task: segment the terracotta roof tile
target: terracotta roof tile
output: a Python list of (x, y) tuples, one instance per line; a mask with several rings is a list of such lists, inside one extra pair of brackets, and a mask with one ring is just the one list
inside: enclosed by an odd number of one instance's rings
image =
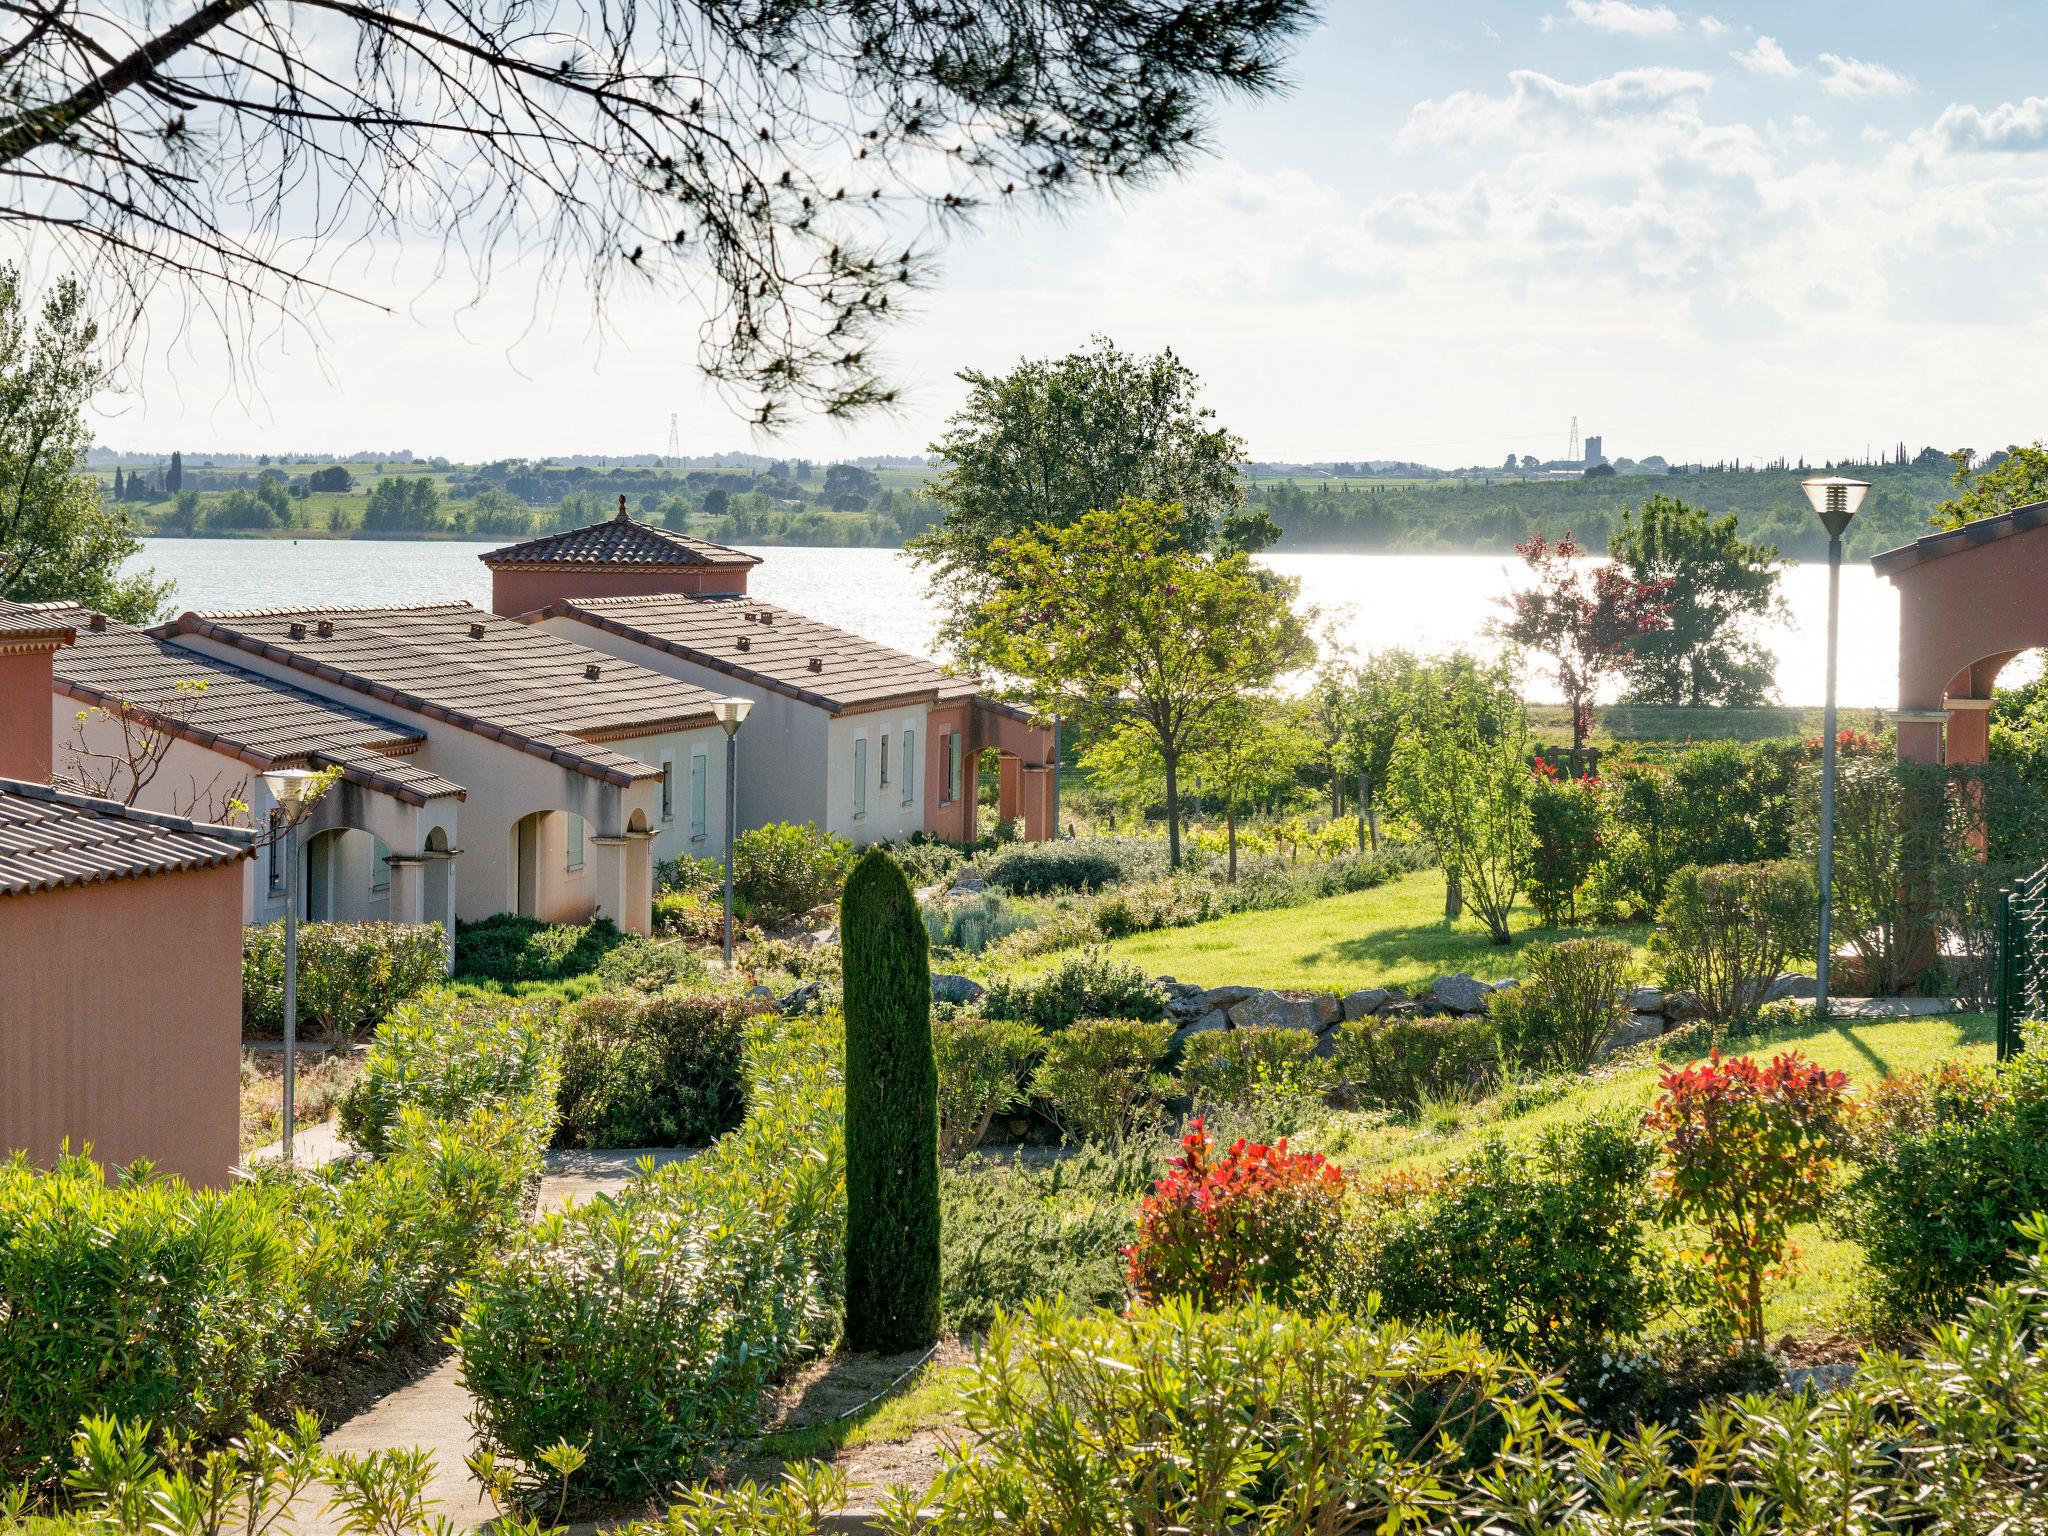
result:
[(45, 640), (61, 644), (70, 642), (72, 636), (71, 627), (52, 604), (24, 604), (0, 599), (0, 642)]
[(38, 784), (0, 779), (0, 898), (61, 888), (207, 868), (235, 862), (250, 855), (253, 837), (247, 832), (144, 811)]
[(634, 597), (562, 599), (529, 617), (569, 617), (837, 713), (878, 707), (895, 702), (930, 702), (976, 692), (976, 680), (948, 675), (937, 664), (753, 598), (664, 594)]
[(653, 565), (724, 566), (752, 566), (760, 563), (760, 557), (631, 519), (626, 513), (622, 497), (620, 512), (612, 519), (497, 549), (480, 557), (487, 566), (616, 566), (637, 567)]
[(363, 693), (368, 698), (446, 721), (584, 773), (620, 783), (658, 776), (661, 770), (600, 744), (621, 737), (649, 735), (712, 724), (712, 694), (461, 603), (402, 607), (275, 609), (183, 616), (157, 633), (205, 636)]

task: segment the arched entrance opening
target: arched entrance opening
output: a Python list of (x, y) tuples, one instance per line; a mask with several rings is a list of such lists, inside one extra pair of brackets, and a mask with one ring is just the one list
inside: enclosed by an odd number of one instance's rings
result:
[(361, 829), (336, 827), (320, 830), (306, 839), (303, 850), (303, 917), (309, 921), (373, 921), (388, 917), (390, 909), (391, 870), (388, 850), (378, 838)]

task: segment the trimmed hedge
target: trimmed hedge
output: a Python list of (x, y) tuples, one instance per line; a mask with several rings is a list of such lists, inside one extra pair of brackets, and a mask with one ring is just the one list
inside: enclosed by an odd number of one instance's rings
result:
[(455, 1337), (480, 1447), (514, 1468), (525, 1486), (556, 1485), (541, 1458), (558, 1439), (586, 1448), (575, 1482), (579, 1494), (624, 1496), (666, 1486), (713, 1442), (757, 1426), (763, 1390), (803, 1351), (829, 1340), (838, 1328), (845, 1205), (843, 1135), (842, 1020), (826, 1014), (790, 1020), (763, 1018), (748, 1030), (746, 1121), (700, 1156), (664, 1167), (614, 1200), (589, 1202), (542, 1221), (472, 1283)]
[(745, 1024), (752, 1008), (742, 997), (675, 990), (651, 996), (607, 993), (585, 998), (566, 1011), (562, 1053), (560, 1142), (564, 1145), (587, 1147), (669, 1147), (704, 1145), (739, 1125), (745, 1111), (744, 1058)]
[(554, 1111), (551, 1069), (543, 1061), (531, 1086), (458, 1108), (443, 1093), (461, 1075), (399, 1058), (436, 1048), (434, 1032), (403, 1030), (372, 1055), (376, 1113), (359, 1108), (358, 1119), (375, 1125), (383, 1154), (297, 1172), (266, 1164), (256, 1178), (223, 1191), (198, 1190), (138, 1167), (113, 1177), (84, 1157), (70, 1157), (43, 1173), (18, 1155), (0, 1163), (0, 1480), (51, 1484), (66, 1468), (73, 1434), (86, 1414), (145, 1419), (160, 1433), (207, 1444), (238, 1432), (251, 1413), (290, 1405), (310, 1376), (404, 1342), (435, 1337), (452, 1319), (464, 1279), (519, 1230)]
[(595, 972), (608, 953), (628, 940), (609, 918), (596, 918), (582, 925), (552, 924), (509, 914), (500, 914), (478, 921), (457, 926), (454, 970), (457, 978), (510, 983), (560, 980)]
[[(318, 922), (300, 925), (297, 1004), (300, 1025), (311, 1025), (330, 1040), (348, 1037), (379, 1022), (390, 1009), (412, 995), (445, 979), (447, 957), (444, 932), (437, 924)], [(242, 1012), (244, 1029), (268, 1031), (282, 1028), (284, 931), (276, 922), (244, 929)]]

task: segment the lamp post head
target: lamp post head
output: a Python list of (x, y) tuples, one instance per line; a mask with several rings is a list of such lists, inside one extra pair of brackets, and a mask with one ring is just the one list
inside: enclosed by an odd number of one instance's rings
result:
[(729, 737), (735, 736), (753, 708), (753, 700), (747, 697), (733, 696), (713, 700), (714, 715), (718, 723)]
[(304, 796), (311, 783), (319, 775), (304, 769), (283, 768), (264, 771), (259, 778), (277, 805), (287, 809), (297, 806)]
[(1841, 538), (1871, 487), (1871, 483), (1838, 476), (1812, 477), (1801, 482), (1803, 491), (1831, 537)]

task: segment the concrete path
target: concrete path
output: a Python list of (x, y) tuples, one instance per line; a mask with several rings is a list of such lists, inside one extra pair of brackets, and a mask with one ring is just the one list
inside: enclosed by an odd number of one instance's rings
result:
[[(299, 1127), (294, 1138), (294, 1155), (300, 1165), (312, 1167), (323, 1166), (350, 1154), (354, 1149), (343, 1137), (337, 1116), (321, 1122)], [(245, 1165), (251, 1165), (260, 1161), (276, 1161), (282, 1158), (283, 1145), (281, 1139), (251, 1150), (243, 1159)]]
[[(469, 1418), (471, 1399), (459, 1380), (459, 1362), (453, 1355), (429, 1374), (396, 1390), (331, 1432), (323, 1442), (328, 1450), (360, 1453), (397, 1447), (419, 1447), (433, 1452), (437, 1470), (428, 1495), (457, 1531), (477, 1529), (496, 1513), (469, 1474), (464, 1460), (471, 1450)], [(662, 1165), (694, 1155), (689, 1149), (621, 1149), (593, 1151), (553, 1151), (548, 1154), (539, 1198), (543, 1210), (621, 1190), (639, 1176), (642, 1158)], [(338, 1518), (321, 1514), (310, 1492), (302, 1515), (293, 1525), (299, 1536), (332, 1536), (340, 1530)]]
[(1835, 997), (1830, 999), (1830, 1014), (1832, 1018), (1854, 1020), (1878, 1020), (1943, 1015), (1957, 1010), (1957, 1005), (1950, 1000), (1930, 997)]

